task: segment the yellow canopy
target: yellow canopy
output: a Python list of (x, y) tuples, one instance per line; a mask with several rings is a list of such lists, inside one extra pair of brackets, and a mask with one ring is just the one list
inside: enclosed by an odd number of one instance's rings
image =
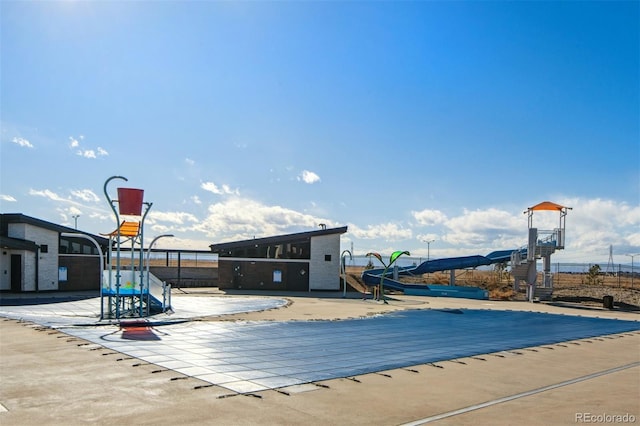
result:
[[(140, 224), (139, 222), (123, 221), (119, 228), (121, 236), (134, 237), (138, 235)], [(112, 232), (108, 234), (101, 234), (101, 235), (113, 237), (113, 236), (117, 236), (118, 232), (118, 228)]]

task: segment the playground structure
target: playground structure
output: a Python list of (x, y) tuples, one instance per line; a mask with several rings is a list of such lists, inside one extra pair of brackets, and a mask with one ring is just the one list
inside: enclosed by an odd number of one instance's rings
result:
[[(144, 191), (140, 189), (128, 188), (117, 188), (118, 200), (111, 200), (107, 190), (107, 184), (114, 179), (128, 180), (121, 176), (112, 176), (104, 183), (104, 193), (114, 213), (116, 222), (116, 229), (108, 234), (102, 234), (110, 238), (107, 268), (102, 271), (103, 275), (101, 290), (101, 319), (116, 319), (138, 317), (144, 317), (170, 309), (170, 286), (164, 283), (150, 273), (148, 269), (148, 257), (146, 271), (144, 267), (144, 221), (153, 203), (143, 202)], [(130, 242), (130, 254), (129, 269), (125, 270), (121, 263), (121, 246)], [(113, 245), (115, 245), (115, 269), (113, 263)], [(127, 220), (121, 220), (121, 216), (127, 216)]]
[[(527, 284), (527, 300), (550, 300), (553, 292), (553, 277), (551, 273), (551, 255), (557, 250), (564, 249), (565, 235), (565, 220), (567, 212), (570, 208), (546, 201), (529, 208), (524, 212), (528, 214), (528, 244), (518, 249), (495, 251), (483, 256), (479, 255), (428, 260), (416, 266), (375, 269), (365, 270), (362, 274), (363, 283), (376, 291), (381, 286), (410, 295), (488, 299), (488, 291), (475, 287), (455, 286), (455, 270), (509, 263), (514, 280), (514, 290), (518, 292), (521, 280)], [(409, 284), (398, 281), (399, 276), (406, 275), (413, 276), (442, 271), (450, 271), (450, 285), (420, 284)], [(540, 230), (533, 227), (533, 212), (546, 211), (558, 211), (560, 215), (559, 227), (552, 230)], [(543, 258), (543, 281), (537, 286), (537, 260)]]
[[(555, 251), (565, 249), (565, 227), (567, 211), (572, 209), (549, 201), (545, 201), (527, 209), (524, 213), (528, 215), (528, 243), (525, 251), (521, 250), (513, 252), (510, 260), (511, 266), (511, 272), (514, 278), (514, 291), (519, 290), (520, 281), (524, 280), (527, 285), (527, 297), (528, 301), (541, 300), (551, 300), (553, 289), (553, 276), (551, 272), (551, 256)], [(552, 230), (542, 230), (533, 226), (533, 216), (535, 211), (557, 211), (559, 215), (559, 227)], [(537, 259), (543, 259), (543, 278), (541, 284), (537, 285)]]

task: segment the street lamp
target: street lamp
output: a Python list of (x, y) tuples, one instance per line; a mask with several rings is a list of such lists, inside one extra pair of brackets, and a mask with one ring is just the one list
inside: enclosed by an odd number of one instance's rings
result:
[(423, 240), (424, 243), (427, 243), (428, 248), (427, 261), (427, 263), (430, 259), (430, 243), (434, 242), (436, 240), (434, 239), (430, 240)]
[(79, 216), (81, 215), (78, 214), (76, 215), (72, 215), (72, 218), (74, 219), (75, 225), (75, 229), (77, 230), (78, 228), (78, 224), (77, 226)]
[[(429, 262), (430, 258), (430, 243), (434, 242), (435, 240), (436, 239), (432, 239), (430, 240), (423, 240), (423, 242), (427, 243), (428, 250), (427, 255), (427, 263)], [(430, 278), (430, 273), (427, 273), (427, 280), (431, 279)]]
[(640, 255), (640, 253), (635, 253), (637, 254), (627, 254), (625, 255), (631, 257), (631, 288), (633, 288), (634, 284), (634, 257)]

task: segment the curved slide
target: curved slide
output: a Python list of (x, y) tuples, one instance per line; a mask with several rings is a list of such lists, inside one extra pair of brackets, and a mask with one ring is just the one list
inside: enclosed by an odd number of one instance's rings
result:
[[(508, 250), (495, 251), (485, 256), (477, 255), (471, 256), (437, 259), (426, 261), (416, 266), (398, 267), (398, 275), (419, 275), (447, 270), (464, 269), (490, 265), (509, 261), (513, 252), (518, 250)], [(394, 273), (392, 268), (387, 271), (384, 281), (384, 287), (404, 292), (408, 295), (415, 295), (468, 298), (475, 299), (488, 299), (488, 292), (482, 288), (472, 287), (426, 284), (408, 284), (388, 278)], [(363, 282), (370, 287), (380, 284), (384, 268), (365, 270), (362, 275)]]

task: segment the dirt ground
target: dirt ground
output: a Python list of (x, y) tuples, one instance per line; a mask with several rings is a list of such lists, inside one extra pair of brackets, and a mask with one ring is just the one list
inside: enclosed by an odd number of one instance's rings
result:
[[(603, 306), (603, 296), (613, 296), (614, 302), (617, 308), (629, 310), (640, 310), (640, 278), (632, 281), (630, 276), (621, 277), (613, 275), (601, 274), (592, 278), (587, 274), (575, 274), (562, 273), (554, 275), (553, 301), (577, 303), (587, 306)], [(456, 285), (479, 287), (488, 290), (492, 300), (501, 300), (524, 301), (526, 297), (524, 287), (518, 292), (513, 291), (513, 281), (508, 273), (501, 274), (491, 271), (463, 270), (456, 274)], [(449, 284), (450, 277), (448, 272), (440, 272), (410, 277), (400, 277), (400, 281), (418, 284)], [(350, 280), (362, 283), (360, 277), (364, 268), (355, 267), (346, 269)]]

